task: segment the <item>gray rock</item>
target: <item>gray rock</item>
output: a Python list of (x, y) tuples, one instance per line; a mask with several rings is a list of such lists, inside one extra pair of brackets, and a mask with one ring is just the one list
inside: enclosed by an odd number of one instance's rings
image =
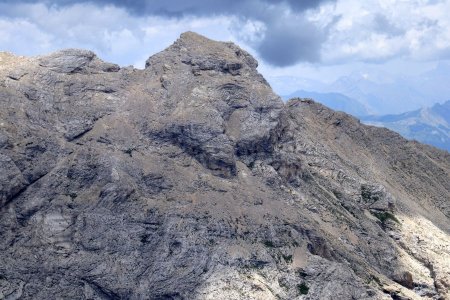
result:
[(100, 60), (90, 51), (70, 49), (35, 58), (24, 58), (0, 53), (0, 223), (0, 298), (17, 299), (375, 299), (433, 297), (448, 297), (448, 247), (450, 178), (450, 158), (448, 153), (405, 140), (388, 130), (364, 126), (350, 116), (335, 112), (310, 100), (293, 99), (284, 104), (258, 72), (256, 60), (234, 44), (213, 41), (191, 32), (182, 34), (172, 46), (148, 59), (144, 70), (118, 67)]
[(77, 49), (66, 49), (54, 53), (48, 56), (45, 56), (39, 59), (39, 65), (57, 73), (79, 73), (96, 71), (109, 72), (116, 72), (120, 69), (117, 65), (103, 62), (100, 61), (92, 51), (81, 50)]
[(10, 157), (0, 154), (0, 207), (2, 207), (16, 195), (25, 187), (26, 183), (24, 178), (22, 174)]

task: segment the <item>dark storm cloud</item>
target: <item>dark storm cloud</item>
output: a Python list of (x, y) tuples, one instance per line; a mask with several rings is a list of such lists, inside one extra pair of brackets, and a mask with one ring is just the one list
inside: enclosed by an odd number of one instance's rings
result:
[(251, 17), (257, 15), (262, 9), (266, 10), (269, 5), (278, 5), (283, 4), (288, 6), (294, 11), (300, 12), (312, 8), (320, 6), (323, 2), (334, 2), (334, 0), (197, 0), (193, 1), (179, 0), (43, 0), (39, 1), (31, 0), (3, 0), (2, 3), (9, 3), (13, 4), (22, 3), (34, 3), (38, 2), (51, 5), (62, 6), (71, 5), (79, 3), (90, 3), (100, 5), (113, 5), (124, 8), (133, 13), (140, 15), (157, 15), (180, 16), (190, 14), (198, 15), (213, 14), (242, 14)]
[(270, 64), (283, 67), (291, 65), (301, 60), (312, 62), (316, 62), (320, 60), (320, 52), (322, 43), (325, 41), (326, 37), (325, 33), (308, 22), (296, 21), (298, 22), (275, 24), (267, 29), (264, 39), (262, 40), (257, 49), (261, 56)]
[[(322, 43), (326, 40), (326, 32), (301, 17), (302, 13), (309, 9), (316, 8), (327, 2), (334, 2), (335, 0), (219, 0), (198, 0), (194, 1), (178, 0), (97, 0), (93, 1), (83, 0), (44, 0), (40, 2), (52, 6), (68, 6), (80, 3), (91, 3), (99, 6), (110, 5), (123, 8), (131, 14), (138, 16), (156, 16), (171, 17), (224, 15), (237, 16), (243, 23), (247, 20), (252, 20), (262, 22), (267, 30), (258, 43), (252, 45), (258, 52), (262, 59), (275, 66), (288, 66), (303, 61), (315, 62), (319, 60)], [(36, 1), (28, 0), (3, 0), (2, 3), (36, 3)], [(290, 12), (290, 16), (294, 16), (293, 20), (284, 20), (286, 10)]]

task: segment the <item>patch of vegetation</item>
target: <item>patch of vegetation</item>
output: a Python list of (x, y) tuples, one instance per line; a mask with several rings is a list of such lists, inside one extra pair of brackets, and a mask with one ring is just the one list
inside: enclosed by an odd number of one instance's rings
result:
[(67, 194), (64, 195), (71, 197), (70, 198), (72, 199), (70, 200), (74, 200), (78, 195), (74, 192), (71, 192)]
[(263, 243), (266, 247), (271, 248), (275, 248), (275, 246), (273, 242), (269, 240), (265, 240)]
[(380, 200), (383, 198), (383, 194), (382, 191), (376, 190), (373, 189), (375, 188), (370, 186), (364, 185), (362, 185), (361, 188), (361, 197), (364, 202), (369, 203), (375, 203), (375, 202)]
[(293, 256), (291, 255), (286, 255), (282, 254), (282, 256), (286, 263), (292, 263), (293, 259)]
[(361, 192), (362, 201), (363, 199), (366, 202), (373, 202), (373, 200), (377, 200), (377, 196), (375, 199), (373, 199), (372, 192), (368, 189), (366, 187), (362, 187)]
[(367, 284), (372, 284), (370, 283), (376, 282), (374, 283), (380, 286), (382, 286), (381, 280), (378, 277), (374, 275), (370, 275), (370, 276), (366, 281)]
[(372, 275), (371, 278), (379, 285), (381, 285), (382, 284), (380, 279), (376, 276)]
[(399, 224), (400, 224), (400, 222), (392, 213), (388, 212), (380, 212), (376, 211), (378, 212), (372, 212), (373, 215), (380, 220), (383, 225), (385, 225), (386, 221), (391, 220)]
[(144, 244), (149, 242), (150, 235), (148, 234), (144, 234), (140, 236), (140, 240), (142, 244), (143, 243)]
[(122, 151), (124, 152), (124, 153), (129, 155), (131, 158), (132, 156), (133, 151), (135, 151), (137, 150), (136, 147), (131, 147), (129, 148), (128, 148)]
[(297, 289), (300, 295), (304, 295), (308, 294), (309, 290), (309, 288), (306, 284), (306, 283), (302, 282), (304, 283), (302, 283), (298, 285), (297, 284)]

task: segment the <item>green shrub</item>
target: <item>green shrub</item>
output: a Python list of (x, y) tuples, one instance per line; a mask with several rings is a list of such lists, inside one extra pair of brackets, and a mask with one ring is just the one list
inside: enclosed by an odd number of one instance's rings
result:
[(297, 284), (297, 289), (300, 295), (304, 295), (308, 294), (309, 288), (306, 284), (306, 283), (302, 282), (304, 283), (302, 283), (298, 285)]
[(282, 254), (282, 256), (286, 263), (292, 263), (293, 259), (293, 256), (291, 255), (286, 255)]
[(266, 247), (271, 248), (275, 248), (275, 246), (273, 242), (268, 240), (265, 240), (263, 243)]
[(400, 224), (400, 222), (392, 213), (388, 212), (372, 212), (373, 215), (380, 220), (383, 225), (385, 225), (386, 221), (390, 219), (391, 220), (399, 224)]

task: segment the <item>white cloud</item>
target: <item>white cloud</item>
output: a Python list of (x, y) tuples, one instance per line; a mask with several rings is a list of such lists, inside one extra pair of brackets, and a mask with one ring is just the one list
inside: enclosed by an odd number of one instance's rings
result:
[(438, 60), (442, 54), (450, 51), (450, 1), (409, 1), (381, 0), (377, 1), (341, 0), (334, 5), (328, 5), (327, 9), (321, 9), (322, 18), (339, 17), (338, 22), (330, 29), (328, 40), (324, 45), (322, 55), (324, 63), (346, 63), (354, 61), (380, 62), (399, 57), (415, 60)]
[(34, 24), (26, 20), (13, 20), (9, 21), (5, 20), (0, 20), (0, 49), (21, 54), (33, 54), (45, 52), (52, 46), (53, 36), (41, 30)]
[(200, 18), (188, 17), (180, 19), (161, 17), (133, 16), (123, 9), (112, 6), (98, 6), (90, 4), (77, 4), (70, 6), (57, 7), (40, 4), (19, 4), (10, 6), (10, 16), (0, 18), (0, 51), (8, 51), (22, 55), (35, 55), (47, 53), (63, 48), (81, 48), (93, 50), (103, 59), (123, 65), (133, 64), (139, 67), (143, 67), (145, 61), (150, 55), (162, 50), (173, 42), (184, 31), (193, 30), (217, 39), (230, 40), (234, 38), (228, 29), (231, 25), (231, 17), (204, 17)]

